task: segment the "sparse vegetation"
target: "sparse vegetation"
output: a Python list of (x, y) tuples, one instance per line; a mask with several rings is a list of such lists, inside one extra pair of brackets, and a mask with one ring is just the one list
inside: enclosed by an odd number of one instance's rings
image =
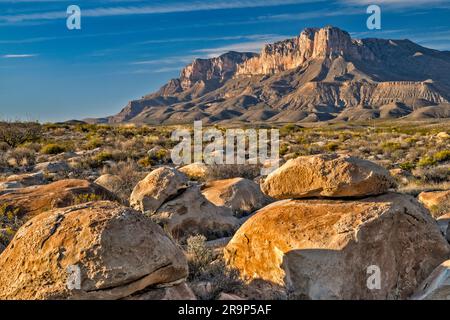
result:
[(61, 153), (65, 151), (66, 151), (65, 147), (55, 143), (49, 143), (51, 144), (44, 145), (41, 150), (41, 153), (45, 154), (54, 155)]
[(244, 283), (239, 279), (237, 270), (229, 269), (225, 264), (222, 257), (215, 254), (212, 249), (207, 247), (206, 242), (206, 237), (202, 235), (196, 235), (187, 238), (187, 254), (190, 273), (188, 279), (191, 283), (194, 291), (199, 298), (203, 300), (211, 300), (216, 299), (221, 292), (232, 293), (242, 287)]
[(0, 141), (5, 143), (11, 148), (15, 148), (26, 142), (33, 142), (38, 140), (41, 136), (41, 126), (36, 122), (21, 122), (17, 121), (13, 122), (9, 121), (0, 122)]

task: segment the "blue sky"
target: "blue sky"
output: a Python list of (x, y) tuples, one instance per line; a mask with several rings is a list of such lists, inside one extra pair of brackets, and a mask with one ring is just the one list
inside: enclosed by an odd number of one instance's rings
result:
[[(168, 80), (178, 76), (181, 68), (196, 57), (212, 57), (230, 50), (258, 52), (264, 44), (295, 36), (305, 27), (319, 27), (330, 24), (348, 31), (356, 38), (374, 37), (400, 39), (408, 38), (424, 46), (441, 50), (450, 50), (450, 0), (256, 0), (204, 0), (200, 1), (164, 0), (147, 1), (133, 0), (0, 0), (0, 118), (46, 121), (57, 121), (79, 118), (104, 116), (117, 113), (129, 101), (156, 90)], [(382, 9), (382, 30), (369, 31), (366, 26), (366, 7), (371, 4), (379, 4)], [(66, 26), (66, 8), (73, 3), (81, 8), (81, 30), (68, 30)]]

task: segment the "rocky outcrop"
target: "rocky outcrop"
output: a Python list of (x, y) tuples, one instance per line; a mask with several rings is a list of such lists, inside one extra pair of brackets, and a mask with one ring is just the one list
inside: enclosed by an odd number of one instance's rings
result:
[(194, 86), (197, 83), (201, 81), (205, 82), (210, 81), (215, 81), (219, 83), (226, 81), (235, 75), (238, 66), (255, 55), (251, 53), (247, 53), (229, 52), (218, 57), (209, 59), (197, 59), (192, 63), (184, 68), (181, 72), (180, 79), (180, 84), (182, 91), (187, 90)]
[(327, 58), (331, 58), (339, 56), (345, 56), (356, 59), (362, 59), (361, 54), (364, 53), (366, 59), (375, 59), (370, 51), (359, 52), (360, 45), (357, 41), (353, 41), (348, 33), (340, 29), (329, 26), (321, 29), (317, 28), (308, 28), (302, 31), (298, 37), (275, 43), (266, 45), (262, 50), (260, 55), (249, 60), (240, 65), (236, 75), (254, 76), (252, 75), (271, 75), (298, 67), (302, 65), (310, 59)]
[(46, 212), (34, 218), (21, 227), (8, 247), (0, 256), (0, 299), (118, 299), (130, 296), (145, 289), (149, 289), (155, 286), (178, 284), (184, 281), (188, 273), (187, 262), (181, 250), (161, 229), (148, 218), (138, 212), (111, 202), (90, 203)]
[(334, 198), (345, 197), (358, 197), (382, 194), (395, 185), (394, 181), (387, 170), (371, 162), (346, 155), (340, 155), (334, 154), (324, 155), (304, 156), (289, 160), (281, 167), (268, 175), (261, 187), (263, 192), (271, 197), (278, 199), (320, 197), (330, 197)]
[(173, 168), (166, 167), (162, 167), (153, 171), (143, 180), (136, 185), (130, 198), (130, 203), (135, 209), (145, 213), (158, 223), (177, 240), (183, 242), (191, 235), (201, 234), (206, 236), (208, 240), (229, 236), (235, 231), (239, 223), (238, 219), (233, 216), (232, 210), (226, 207), (220, 207), (215, 205), (206, 199), (201, 193), (199, 186), (189, 184), (187, 178), (184, 174)]
[[(429, 214), (413, 197), (392, 193), (381, 196), (352, 201), (334, 200), (285, 200), (274, 203), (260, 210), (248, 220), (236, 233), (225, 249), (225, 258), (229, 265), (239, 270), (242, 277), (248, 281), (263, 280), (283, 287), (295, 297), (310, 299), (404, 299), (409, 297), (436, 266), (449, 257), (450, 248), (433, 219)], [(380, 287), (367, 286), (371, 276), (377, 269), (380, 273)]]
[(130, 197), (130, 206), (139, 211), (153, 213), (167, 200), (174, 197), (184, 191), (187, 187), (187, 177), (182, 173), (175, 169), (167, 167), (162, 167), (157, 169), (156, 169), (150, 173), (141, 181), (134, 188)]
[(261, 192), (260, 186), (254, 182), (250, 180), (242, 178), (231, 178), (233, 179), (218, 180), (207, 183), (202, 190), (202, 194), (211, 202), (217, 206), (224, 206), (230, 208), (236, 216), (246, 215), (261, 208), (270, 202), (269, 198)]
[(89, 201), (98, 200), (117, 200), (117, 197), (107, 190), (100, 186), (85, 180), (71, 179), (57, 181), (50, 184), (27, 187), (13, 190), (0, 196), (0, 205), (4, 206), (7, 212), (12, 212), (20, 218), (29, 219), (41, 213), (52, 209), (65, 207)]

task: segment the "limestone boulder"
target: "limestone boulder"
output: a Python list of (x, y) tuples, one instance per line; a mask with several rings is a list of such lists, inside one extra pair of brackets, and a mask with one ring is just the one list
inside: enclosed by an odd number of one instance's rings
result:
[(27, 222), (18, 231), (10, 244), (0, 256), (0, 299), (120, 299), (155, 286), (165, 286), (182, 283), (188, 275), (187, 263), (183, 251), (166, 235), (162, 229), (141, 213), (109, 201), (99, 201), (45, 212)]
[(218, 180), (207, 183), (203, 189), (202, 187), (202, 193), (209, 201), (218, 206), (224, 206), (230, 208), (236, 216), (240, 216), (248, 214), (263, 207), (270, 202), (269, 197), (262, 193), (259, 185), (250, 180), (242, 178), (231, 178), (233, 179)]
[(185, 174), (189, 179), (194, 180), (206, 180), (211, 171), (210, 167), (203, 163), (194, 163), (183, 166), (179, 170), (179, 171)]
[(6, 180), (8, 182), (15, 182), (20, 183), (22, 186), (27, 187), (25, 186), (41, 185), (47, 182), (46, 181), (46, 180), (43, 172), (37, 172), (35, 173), (21, 174), (8, 176)]
[(39, 171), (47, 173), (55, 173), (55, 174), (63, 172), (70, 171), (70, 167), (66, 161), (51, 161), (47, 162), (43, 162), (36, 165), (35, 165), (34, 169), (35, 171)]
[(94, 181), (97, 184), (103, 187), (109, 191), (115, 194), (118, 194), (121, 190), (124, 184), (124, 182), (119, 176), (110, 174), (103, 174)]
[[(285, 200), (274, 203), (260, 210), (244, 223), (226, 247), (224, 253), (227, 263), (240, 271), (242, 277), (249, 282), (256, 280), (262, 280), (283, 287), (295, 296), (307, 299), (404, 299), (410, 296), (431, 271), (449, 256), (450, 248), (434, 220), (425, 209), (412, 196), (390, 193), (381, 196), (352, 201), (336, 200)], [(367, 284), (374, 280), (369, 278), (375, 271), (380, 275), (379, 288)]]
[(11, 182), (6, 181), (4, 182), (0, 182), (0, 195), (2, 195), (24, 187), (20, 182), (13, 181)]
[(153, 213), (167, 200), (174, 197), (182, 192), (187, 188), (188, 180), (184, 174), (173, 168), (167, 167), (161, 167), (156, 169), (149, 174), (135, 186), (130, 197), (130, 206), (138, 211)]
[(228, 207), (219, 207), (210, 202), (202, 195), (198, 186), (192, 186), (177, 197), (163, 204), (152, 216), (155, 221), (164, 226), (165, 230), (171, 233), (173, 237), (182, 242), (192, 235), (201, 234), (206, 236), (208, 240), (220, 238), (232, 235), (238, 226), (239, 220), (233, 216), (233, 212)]
[(71, 179), (57, 181), (51, 184), (34, 186), (12, 190), (11, 192), (0, 195), (0, 206), (4, 206), (8, 211), (13, 212), (22, 217), (23, 216), (28, 219), (38, 214), (52, 209), (65, 207), (84, 202), (96, 200), (116, 200), (115, 196), (107, 190), (100, 186), (85, 180)]
[(418, 199), (431, 213), (436, 218), (442, 215), (450, 214), (450, 190), (446, 190), (444, 191), (421, 192), (418, 196)]
[(266, 194), (274, 198), (279, 199), (321, 197), (341, 198), (342, 197), (360, 197), (385, 193), (390, 188), (395, 186), (395, 182), (387, 170), (369, 161), (360, 159), (346, 155), (329, 154), (325, 155), (304, 156), (290, 160), (278, 169), (268, 175), (261, 187), (262, 191)]

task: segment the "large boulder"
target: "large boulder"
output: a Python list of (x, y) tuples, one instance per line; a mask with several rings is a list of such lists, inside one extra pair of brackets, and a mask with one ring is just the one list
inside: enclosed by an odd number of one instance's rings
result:
[(418, 199), (426, 208), (430, 210), (431, 214), (437, 219), (440, 215), (450, 214), (450, 190), (446, 190), (444, 191), (422, 192), (418, 195)]
[(250, 213), (263, 207), (270, 202), (269, 198), (261, 192), (259, 185), (250, 180), (242, 178), (231, 178), (233, 179), (218, 180), (207, 183), (202, 190), (202, 194), (211, 202), (218, 206), (224, 206), (230, 208), (236, 216), (241, 216)]
[(8, 193), (0, 195), (0, 206), (4, 206), (8, 211), (13, 212), (19, 216), (24, 216), (28, 219), (38, 214), (51, 209), (65, 207), (84, 202), (96, 200), (116, 200), (115, 196), (107, 190), (100, 186), (85, 180), (71, 179), (62, 180), (46, 185), (33, 186), (19, 189), (15, 189)]
[(184, 191), (187, 187), (188, 182), (187, 178), (184, 174), (173, 168), (167, 167), (161, 167), (154, 170), (149, 174), (135, 186), (130, 197), (130, 206), (137, 210), (144, 212), (153, 213), (167, 200), (174, 197)]
[(122, 189), (124, 184), (124, 181), (119, 176), (110, 174), (103, 174), (93, 182), (103, 187), (109, 191), (115, 194), (119, 194)]
[(6, 181), (9, 182), (16, 182), (21, 184), (21, 185), (27, 187), (25, 186), (41, 185), (47, 182), (46, 181), (46, 180), (43, 172), (35, 172), (37, 173), (32, 173), (13, 175), (7, 177)]
[(182, 283), (188, 274), (187, 262), (181, 249), (165, 234), (163, 230), (144, 215), (138, 212), (111, 202), (101, 201), (46, 212), (34, 218), (21, 227), (10, 244), (0, 256), (0, 299), (120, 299), (154, 286), (177, 284)]
[[(225, 249), (225, 258), (229, 265), (239, 270), (242, 277), (248, 281), (260, 279), (284, 287), (295, 296), (310, 299), (401, 299), (409, 297), (420, 283), (429, 275), (432, 270), (449, 256), (450, 248), (433, 219), (428, 213), (413, 197), (393, 193), (355, 201), (307, 200), (285, 200), (274, 203), (260, 210), (247, 221), (237, 232)], [(371, 290), (367, 284), (370, 274), (378, 269), (381, 274), (380, 288)]]
[(238, 227), (239, 220), (233, 216), (231, 209), (224, 207), (219, 207), (210, 202), (202, 195), (198, 186), (192, 186), (177, 197), (163, 204), (152, 216), (153, 219), (164, 226), (165, 230), (171, 233), (173, 237), (183, 243), (190, 235), (201, 234), (206, 236), (208, 240), (231, 236)]
[(450, 300), (450, 260), (446, 260), (435, 269), (422, 283), (412, 297), (413, 300)]
[(387, 170), (371, 162), (346, 155), (329, 154), (325, 155), (305, 156), (290, 160), (278, 169), (268, 175), (261, 187), (264, 193), (274, 198), (279, 199), (319, 197), (331, 197), (335, 198), (346, 197), (358, 197), (381, 194), (386, 192), (395, 185), (394, 181)]
[(194, 163), (183, 166), (178, 170), (183, 173), (192, 180), (206, 180), (208, 176), (209, 176), (211, 172), (211, 168), (207, 165), (203, 163)]
[(47, 173), (60, 173), (70, 171), (70, 168), (67, 162), (63, 161), (51, 161), (47, 162), (43, 162), (35, 165), (34, 169), (35, 171), (39, 171)]

